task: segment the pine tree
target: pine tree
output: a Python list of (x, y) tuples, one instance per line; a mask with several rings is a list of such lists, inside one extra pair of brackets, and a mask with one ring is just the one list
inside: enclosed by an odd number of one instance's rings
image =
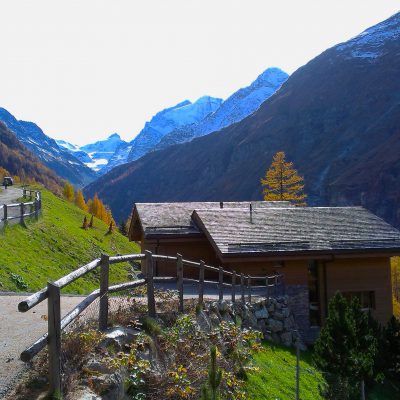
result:
[(354, 298), (350, 305), (341, 294), (337, 293), (330, 301), (328, 316), (314, 347), (314, 359), (318, 367), (325, 373), (331, 391), (327, 398), (339, 398), (337, 390), (348, 392), (340, 395), (344, 398), (358, 391), (359, 384), (374, 375), (374, 359), (377, 353), (377, 340), (374, 336), (373, 331), (368, 322), (368, 314), (362, 311), (358, 299)]
[(94, 218), (93, 214), (92, 213), (88, 227), (91, 228), (93, 228), (94, 224), (93, 222)]
[(71, 202), (75, 201), (74, 200), (74, 189), (72, 185), (68, 182), (67, 181), (64, 185), (64, 189), (63, 192), (64, 198)]
[(87, 229), (88, 225), (87, 224), (87, 218), (85, 215), (84, 218), (82, 226), (83, 229)]
[(207, 384), (203, 385), (201, 390), (202, 400), (216, 400), (220, 399), (219, 392), (219, 387), (221, 382), (222, 376), (222, 370), (217, 367), (217, 363), (216, 356), (217, 350), (215, 346), (212, 346), (210, 350), (210, 363), (208, 371), (208, 377)]
[(388, 375), (400, 382), (400, 320), (392, 316), (387, 325), (383, 334), (384, 338), (384, 358), (386, 362), (386, 367)]
[(75, 202), (76, 206), (77, 206), (84, 211), (87, 211), (88, 209), (87, 205), (85, 201), (81, 190), (79, 190), (75, 192)]
[(119, 231), (122, 235), (127, 236), (128, 236), (128, 230), (127, 221), (123, 220), (122, 220), (119, 225)]
[(293, 163), (285, 161), (285, 152), (279, 152), (274, 155), (272, 164), (266, 172), (265, 177), (261, 179), (261, 182), (263, 187), (264, 200), (269, 201), (290, 201), (298, 205), (306, 205), (305, 200), (306, 196), (303, 191), (304, 187), (303, 181), (304, 181), (303, 177), (299, 176), (297, 172), (293, 167)]

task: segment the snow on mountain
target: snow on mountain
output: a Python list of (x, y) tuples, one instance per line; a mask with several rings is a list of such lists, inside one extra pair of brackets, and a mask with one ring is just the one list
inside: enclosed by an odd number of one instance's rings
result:
[(369, 28), (360, 34), (346, 42), (336, 46), (335, 49), (340, 52), (345, 52), (345, 58), (360, 58), (369, 59), (370, 62), (383, 55), (390, 50), (383, 47), (391, 41), (395, 41), (400, 39), (400, 12), (390, 18)]
[(197, 124), (188, 125), (179, 127), (163, 137), (155, 148), (160, 149), (175, 144), (189, 141), (196, 137), (200, 137), (219, 130), (232, 124), (240, 121), (258, 109), (263, 102), (275, 93), (288, 78), (288, 74), (278, 68), (269, 68), (260, 75), (250, 86), (240, 89), (223, 102), (217, 110), (209, 115)]
[(116, 150), (122, 145), (127, 144), (126, 142), (122, 140), (118, 134), (114, 133), (104, 140), (102, 140), (82, 146), (81, 147), (62, 140), (56, 142), (70, 152), (87, 166), (95, 171), (99, 171), (109, 163), (109, 161), (113, 156)]
[(146, 122), (145, 126), (135, 139), (131, 143), (132, 147), (128, 157), (128, 161), (136, 160), (153, 149), (165, 135), (180, 127), (198, 123), (211, 113), (218, 109), (222, 102), (222, 99), (205, 96), (192, 103), (186, 100), (173, 107), (165, 109), (157, 114), (148, 122)]
[(127, 162), (129, 154), (132, 148), (132, 144), (124, 142), (118, 147), (113, 155), (105, 166), (104, 165), (98, 173), (103, 174), (109, 171), (113, 168), (117, 166)]
[(68, 180), (75, 185), (82, 186), (94, 180), (97, 175), (70, 152), (59, 146), (55, 140), (44, 134), (40, 127), (32, 122), (18, 120), (4, 108), (0, 108), (0, 120), (6, 125), (8, 129), (14, 132), (20, 142), (22, 143), (44, 163), (48, 167), (61, 177)]

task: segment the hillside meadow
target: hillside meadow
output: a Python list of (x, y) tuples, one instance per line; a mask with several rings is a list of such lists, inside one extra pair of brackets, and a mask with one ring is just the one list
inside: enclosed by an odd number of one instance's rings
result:
[[(138, 253), (139, 245), (131, 242), (114, 228), (113, 234), (108, 234), (108, 226), (103, 222), (95, 218), (93, 228), (87, 229), (81, 228), (85, 214), (89, 221), (90, 216), (73, 204), (56, 196), (47, 190), (40, 188), (42, 192), (42, 214), (38, 221), (31, 220), (23, 227), (17, 224), (5, 227), (0, 234), (0, 291), (36, 291), (45, 286), (48, 280), (55, 280), (100, 256), (102, 252), (112, 255)], [(87, 293), (99, 287), (98, 271), (88, 274), (69, 285), (63, 292), (78, 294)], [(110, 283), (123, 282), (127, 280), (131, 266), (127, 263), (113, 265), (110, 270)]]

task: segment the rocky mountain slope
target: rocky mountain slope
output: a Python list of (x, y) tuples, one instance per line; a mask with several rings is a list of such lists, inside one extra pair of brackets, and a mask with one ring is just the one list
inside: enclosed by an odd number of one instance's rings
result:
[(48, 167), (61, 177), (68, 180), (75, 185), (79, 186), (83, 186), (94, 180), (97, 176), (96, 173), (67, 151), (59, 147), (55, 140), (45, 135), (41, 129), (35, 124), (31, 122), (23, 121), (18, 120), (4, 108), (0, 108), (0, 119), (17, 137), (19, 141), (23, 144), (34, 154)]
[(0, 122), (0, 167), (4, 168), (12, 175), (18, 175), (23, 179), (29, 178), (41, 183), (54, 192), (61, 192), (63, 183), (61, 179), (48, 168), (42, 164), (38, 158), (29, 151), (26, 147), (22, 145), (13, 132), (8, 129), (4, 123)]
[(269, 68), (260, 75), (252, 84), (247, 87), (240, 89), (223, 102), (220, 107), (197, 124), (187, 125), (174, 130), (162, 138), (160, 142), (156, 147), (158, 149), (166, 148), (168, 146), (189, 141), (196, 137), (200, 137), (219, 130), (240, 121), (251, 114), (258, 109), (263, 102), (275, 93), (288, 78), (288, 74), (278, 68)]
[(304, 177), (309, 205), (363, 205), (396, 226), (400, 226), (400, 211), (399, 207), (400, 189), (399, 181), (400, 173), (400, 81), (397, 74), (400, 69), (400, 12), (350, 40), (327, 50), (294, 73), (276, 94), (271, 97), (253, 114), (237, 124), (210, 135), (196, 139), (191, 142), (149, 154), (137, 161), (115, 169), (85, 189), (90, 195), (97, 191), (118, 217), (128, 216), (135, 201), (228, 200), (261, 199), (260, 179), (277, 151), (284, 151)]

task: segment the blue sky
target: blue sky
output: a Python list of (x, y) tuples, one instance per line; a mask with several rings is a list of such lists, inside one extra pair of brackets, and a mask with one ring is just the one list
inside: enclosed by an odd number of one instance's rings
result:
[(35, 121), (50, 136), (82, 144), (103, 138), (116, 131), (126, 140), (130, 140), (139, 133), (145, 122), (158, 111), (186, 99), (193, 101), (204, 95), (226, 98), (240, 87), (248, 85), (267, 67), (276, 66), (291, 73), (327, 48), (346, 40), (395, 13), (399, 8), (397, 0), (336, 0), (273, 1), (265, 0), (111, 0), (68, 0), (2, 0), (1, 10), (0, 39), (1, 50), (0, 77), (1, 81), (0, 104), (20, 119)]

